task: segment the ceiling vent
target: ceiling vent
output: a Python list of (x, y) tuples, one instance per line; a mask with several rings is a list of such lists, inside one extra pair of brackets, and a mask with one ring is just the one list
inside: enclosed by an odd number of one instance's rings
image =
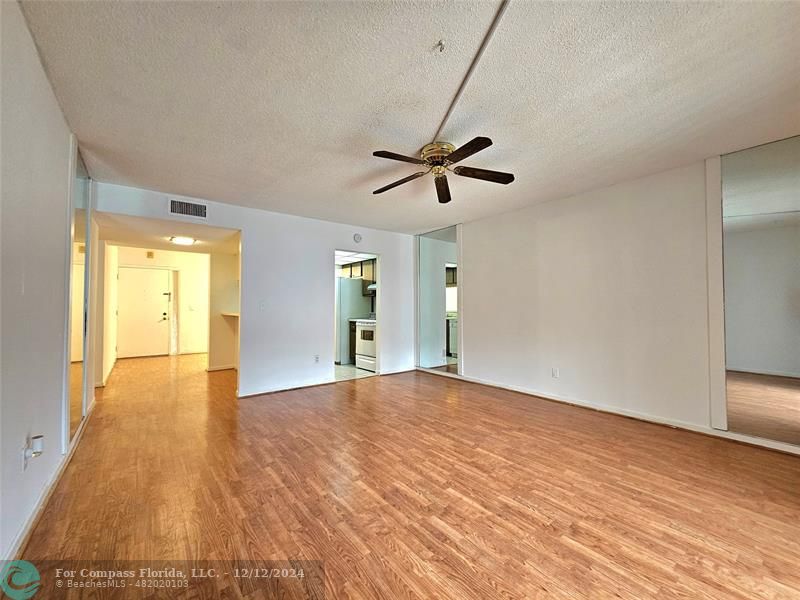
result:
[(203, 204), (195, 203), (172, 199), (170, 199), (170, 214), (190, 216), (195, 218), (206, 219), (207, 217), (207, 206)]

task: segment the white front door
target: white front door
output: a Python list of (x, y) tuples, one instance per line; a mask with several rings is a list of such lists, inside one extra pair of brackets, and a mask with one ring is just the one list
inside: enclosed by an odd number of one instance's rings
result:
[(118, 302), (118, 358), (164, 355), (169, 355), (170, 333), (170, 293), (171, 271), (163, 269), (121, 267), (119, 271)]

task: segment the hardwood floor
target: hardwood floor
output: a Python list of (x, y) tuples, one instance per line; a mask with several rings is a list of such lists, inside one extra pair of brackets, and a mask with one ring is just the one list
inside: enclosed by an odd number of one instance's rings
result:
[(730, 430), (763, 438), (800, 445), (800, 379), (793, 378), (728, 371), (727, 381), (728, 424)]
[[(236, 401), (234, 371), (206, 373), (200, 359), (191, 356), (119, 361), (79, 445), (22, 556), (35, 563), (44, 559), (307, 559), (324, 561), (326, 598), (404, 598), (718, 599), (800, 599), (800, 461), (797, 457), (420, 372), (362, 379)], [(165, 594), (164, 598), (272, 598), (264, 592), (248, 593), (229, 582), (206, 595)], [(144, 597), (131, 590), (117, 590), (119, 595), (95, 597)]]

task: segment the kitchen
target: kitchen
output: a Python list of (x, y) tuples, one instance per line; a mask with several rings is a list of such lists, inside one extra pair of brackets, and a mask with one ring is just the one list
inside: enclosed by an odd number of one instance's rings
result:
[(335, 261), (336, 294), (335, 299), (335, 380), (339, 381), (369, 377), (377, 374), (376, 332), (377, 328), (376, 301), (377, 289), (377, 255), (365, 253), (335, 250)]

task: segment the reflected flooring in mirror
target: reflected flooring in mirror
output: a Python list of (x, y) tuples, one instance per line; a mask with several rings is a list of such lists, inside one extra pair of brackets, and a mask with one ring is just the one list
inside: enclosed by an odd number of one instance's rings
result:
[(81, 361), (71, 362), (69, 369), (69, 426), (70, 424), (69, 434), (70, 440), (74, 436), (83, 417), (82, 412), (82, 394), (83, 372), (83, 364)]
[(728, 424), (729, 430), (762, 438), (800, 445), (800, 379), (777, 376), (727, 371), (727, 390)]
[(376, 376), (376, 373), (355, 367), (354, 365), (334, 365), (335, 369), (335, 381), (344, 381)]
[(447, 363), (449, 364), (438, 367), (434, 367), (433, 370), (442, 371), (453, 374), (458, 374), (458, 363)]

